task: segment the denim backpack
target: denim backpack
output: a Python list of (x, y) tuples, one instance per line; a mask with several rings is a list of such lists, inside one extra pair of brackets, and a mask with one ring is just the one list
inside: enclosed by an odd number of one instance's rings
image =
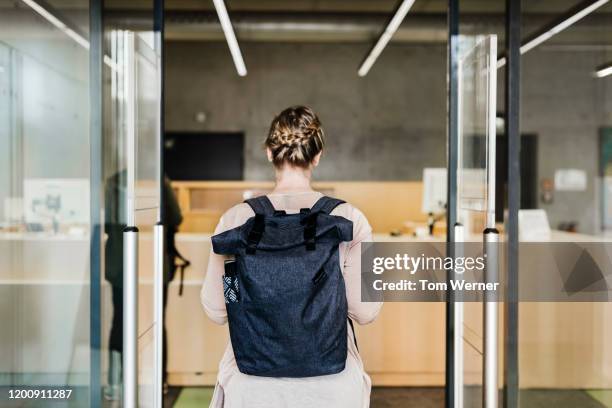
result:
[(327, 197), (320, 198), (311, 209), (303, 209), (297, 214), (287, 214), (283, 211), (276, 211), (266, 195), (244, 201), (256, 212), (245, 224), (212, 237), (213, 251), (218, 254), (234, 256), (234, 260), (225, 262), (224, 289), (231, 341), (239, 371), (246, 374), (269, 377), (309, 377), (338, 373), (344, 369), (347, 356), (347, 304), (345, 285), (339, 262), (339, 243), (352, 240), (353, 223), (343, 217), (330, 215), (331, 211), (344, 201)]

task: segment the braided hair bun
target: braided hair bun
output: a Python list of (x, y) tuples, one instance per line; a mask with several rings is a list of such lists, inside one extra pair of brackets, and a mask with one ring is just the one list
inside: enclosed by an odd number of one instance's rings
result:
[(324, 133), (317, 115), (309, 107), (301, 106), (295, 106), (286, 109), (274, 118), (271, 124), (268, 136), (265, 142), (265, 146), (271, 150), (273, 164), (277, 167), (281, 167), (286, 164), (297, 167), (307, 168), (310, 167), (314, 159), (322, 150), (324, 146)]

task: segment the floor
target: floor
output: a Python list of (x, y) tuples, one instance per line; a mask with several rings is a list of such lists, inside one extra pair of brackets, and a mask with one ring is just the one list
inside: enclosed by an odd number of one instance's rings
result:
[[(523, 390), (520, 396), (520, 408), (612, 408), (612, 391), (606, 390), (593, 390), (589, 391), (575, 390)], [(419, 388), (415, 387), (405, 388), (375, 387), (372, 392), (371, 403), (371, 408), (439, 408), (444, 406), (444, 392), (442, 388)], [(171, 387), (164, 403), (165, 407), (183, 408), (208, 407), (212, 393), (212, 389), (207, 387), (193, 387), (181, 388)], [(481, 404), (477, 404), (480, 393), (477, 389), (467, 393), (465, 408), (479, 408)], [(468, 403), (468, 398), (475, 403)]]

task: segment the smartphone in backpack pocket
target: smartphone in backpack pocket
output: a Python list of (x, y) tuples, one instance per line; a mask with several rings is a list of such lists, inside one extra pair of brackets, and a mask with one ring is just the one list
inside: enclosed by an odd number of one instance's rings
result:
[(225, 302), (226, 304), (231, 303), (236, 303), (240, 301), (238, 281), (237, 276), (236, 262), (233, 258), (232, 260), (226, 260), (224, 264), (223, 286)]

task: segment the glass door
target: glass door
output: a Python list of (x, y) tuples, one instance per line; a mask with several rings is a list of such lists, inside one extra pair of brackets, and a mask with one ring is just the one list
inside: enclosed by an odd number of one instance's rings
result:
[[(460, 36), (458, 70), (458, 109), (457, 224), (455, 228), (455, 242), (480, 242), (487, 257), (484, 280), (498, 282), (497, 244), (499, 235), (495, 227), (495, 164), (496, 73), (497, 39), (495, 35), (477, 36)], [(497, 363), (498, 305), (495, 299), (490, 299), (485, 295), (482, 303), (470, 302), (455, 304), (455, 405), (459, 407), (496, 407), (498, 402), (498, 370)]]
[(90, 127), (91, 95), (88, 0), (77, 0), (71, 4), (82, 13), (64, 13), (63, 2), (8, 1), (0, 0), (0, 358), (0, 406), (37, 406), (41, 398), (55, 395), (59, 406), (87, 407), (96, 394), (92, 374), (96, 368), (90, 327), (96, 320), (92, 313), (92, 259), (97, 259), (90, 250), (95, 227), (91, 217), (90, 150), (93, 134)]
[[(106, 218), (107, 224), (106, 261), (107, 279), (112, 296), (107, 296), (107, 316), (114, 316), (106, 321), (109, 345), (107, 379), (108, 399), (122, 399), (125, 407), (144, 407), (161, 406), (162, 316), (163, 231), (159, 225), (161, 180), (160, 172), (160, 60), (153, 32), (137, 32), (125, 30), (113, 30), (108, 33), (107, 41), (110, 53), (106, 70), (107, 80), (106, 98), (109, 111), (106, 122), (109, 136), (107, 141)], [(116, 390), (123, 384), (122, 394)]]
[[(97, 75), (97, 32), (89, 24), (102, 18), (89, 1), (30, 1), (0, 1), (0, 205), (0, 327), (0, 406), (22, 406), (23, 401), (53, 394), (69, 407), (101, 406), (102, 399), (124, 401), (124, 406), (161, 406), (161, 323), (163, 251), (163, 229), (158, 225), (160, 202), (160, 34), (153, 29), (153, 2), (149, 28), (142, 19), (121, 21), (121, 13), (112, 13), (107, 20), (117, 28), (107, 31), (103, 53), (103, 79)], [(26, 397), (12, 402), (11, 390), (23, 390)], [(102, 129), (98, 118), (103, 110)]]

